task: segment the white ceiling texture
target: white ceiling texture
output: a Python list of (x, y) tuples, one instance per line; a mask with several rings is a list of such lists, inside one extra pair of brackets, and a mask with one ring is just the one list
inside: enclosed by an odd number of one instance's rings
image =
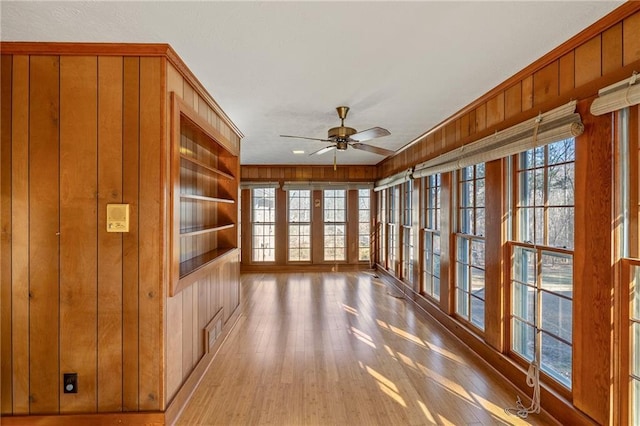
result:
[[(57, 1), (33, 2), (0, 1), (2, 41), (119, 42), (169, 43), (245, 135), (242, 143), (241, 164), (333, 164), (333, 153), (307, 155), (326, 146), (326, 142), (280, 138), (280, 133), (326, 139), (328, 129), (340, 124), (334, 107), (344, 105), (352, 108), (344, 124), (360, 131), (376, 126), (388, 129), (392, 134), (366, 143), (396, 151), (622, 4), (618, 1), (402, 2), (276, 2), (218, 2), (154, 1), (132, 2), (95, 1), (79, 2)], [(337, 153), (337, 164), (364, 165), (378, 164), (385, 157), (351, 148)], [(293, 154), (293, 149), (306, 152)]]

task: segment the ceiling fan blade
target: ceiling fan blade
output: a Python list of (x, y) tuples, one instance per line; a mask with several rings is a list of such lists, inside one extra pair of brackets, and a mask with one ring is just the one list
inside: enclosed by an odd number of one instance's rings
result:
[(393, 151), (362, 143), (357, 142), (351, 144), (351, 147), (361, 150), (373, 153), (384, 156), (389, 156), (394, 154), (395, 152)]
[(310, 156), (315, 155), (320, 155), (325, 153), (331, 150), (336, 148), (336, 146), (335, 145), (331, 145), (309, 154)]
[(387, 136), (391, 133), (386, 129), (379, 127), (375, 127), (373, 128), (356, 133), (350, 136), (349, 139), (353, 141), (360, 142), (372, 139)]
[(328, 139), (313, 138), (307, 137), (298, 136), (286, 135), (280, 135), (280, 137), (291, 138), (302, 139), (319, 141), (328, 142), (332, 142), (332, 140)]

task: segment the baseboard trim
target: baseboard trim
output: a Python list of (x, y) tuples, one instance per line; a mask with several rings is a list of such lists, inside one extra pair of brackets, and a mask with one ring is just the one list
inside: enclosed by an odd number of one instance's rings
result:
[(55, 426), (59, 425), (70, 426), (84, 426), (88, 425), (97, 426), (111, 426), (115, 425), (130, 426), (165, 426), (165, 413), (161, 412), (118, 412), (115, 413), (75, 414), (53, 415), (9, 416), (0, 418), (0, 423), (4, 426)]

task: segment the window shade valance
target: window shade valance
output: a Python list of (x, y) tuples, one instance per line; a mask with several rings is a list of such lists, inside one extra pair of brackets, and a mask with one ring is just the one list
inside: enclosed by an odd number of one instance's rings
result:
[(264, 188), (279, 188), (280, 186), (279, 182), (260, 182), (242, 181), (240, 185), (241, 190), (242, 189)]
[(376, 181), (374, 188), (376, 192), (387, 188), (393, 186), (404, 183), (412, 178), (412, 173), (413, 169), (411, 168), (393, 175), (383, 179)]
[(369, 182), (334, 182), (312, 181), (303, 182), (299, 181), (293, 181), (289, 182), (284, 182), (282, 189), (286, 191), (293, 190), (301, 190), (305, 189), (310, 190), (339, 189), (344, 189), (348, 190), (355, 189), (370, 189), (373, 187), (373, 183)]
[(634, 105), (640, 104), (640, 75), (635, 72), (632, 77), (601, 89), (598, 93), (599, 97), (595, 99), (590, 108), (590, 112), (596, 116), (601, 115), (622, 109)]
[(438, 173), (447, 172), (483, 162), (491, 161), (519, 153), (536, 146), (541, 146), (567, 138), (579, 136), (584, 130), (580, 115), (575, 112), (576, 106), (576, 100), (507, 129), (503, 130), (479, 140), (446, 153), (437, 157), (416, 165), (413, 172), (413, 178), (418, 178)]

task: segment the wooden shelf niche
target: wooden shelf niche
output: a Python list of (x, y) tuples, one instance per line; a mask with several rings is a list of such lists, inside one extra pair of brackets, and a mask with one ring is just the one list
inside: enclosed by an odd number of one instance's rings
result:
[(201, 273), (238, 247), (238, 173), (239, 167), (238, 153), (229, 140), (181, 99), (172, 92), (171, 97), (172, 119), (171, 149), (172, 197), (173, 212), (171, 241), (172, 245), (171, 297), (200, 278)]

